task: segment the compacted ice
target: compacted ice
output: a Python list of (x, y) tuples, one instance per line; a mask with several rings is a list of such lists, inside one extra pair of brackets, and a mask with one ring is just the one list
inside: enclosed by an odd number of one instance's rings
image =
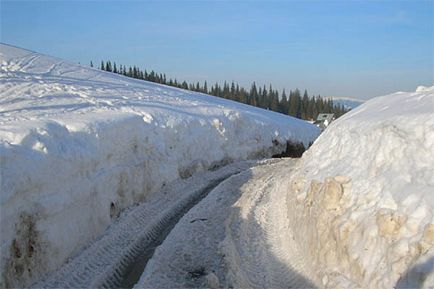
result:
[(285, 151), (287, 142), (309, 144), (318, 136), (320, 130), (306, 122), (280, 114), (207, 95), (133, 79), (77, 65), (29, 51), (1, 44), (0, 51), (0, 157), (1, 183), (0, 207), (1, 215), (1, 284), (11, 286), (25, 286), (36, 280), (45, 273), (56, 268), (90, 241), (100, 235), (125, 207), (144, 201), (150, 193), (155, 192), (167, 183), (178, 178), (186, 178), (197, 172), (237, 160), (270, 156)]

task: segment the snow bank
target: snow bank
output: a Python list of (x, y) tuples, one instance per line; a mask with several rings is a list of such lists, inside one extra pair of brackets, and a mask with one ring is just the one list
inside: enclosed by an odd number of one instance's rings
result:
[(91, 240), (99, 236), (122, 209), (145, 200), (148, 195), (173, 179), (187, 177), (196, 172), (234, 160), (271, 156), (285, 150), (287, 141), (310, 143), (320, 134), (317, 128), (305, 122), (280, 114), (206, 95), (132, 79), (76, 65), (54, 58), (6, 45), (0, 45), (0, 154), (1, 188), (0, 202), (1, 216), (1, 285), (26, 286), (43, 274), (56, 268)]
[(373, 99), (360, 106), (333, 123), (304, 155), (293, 174), (288, 195), (288, 211), (293, 216), (290, 220), (296, 240), (306, 253), (306, 260), (315, 267), (316, 277), (326, 288), (420, 288), (434, 285), (434, 96), (434, 88), (419, 87), (416, 92), (405, 93), (401, 92)]

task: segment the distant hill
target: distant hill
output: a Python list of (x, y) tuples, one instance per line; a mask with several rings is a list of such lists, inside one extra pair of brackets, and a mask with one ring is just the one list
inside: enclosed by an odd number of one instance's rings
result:
[(354, 98), (338, 97), (330, 97), (333, 101), (334, 104), (339, 104), (343, 106), (344, 106), (345, 109), (353, 109), (362, 104), (366, 101)]

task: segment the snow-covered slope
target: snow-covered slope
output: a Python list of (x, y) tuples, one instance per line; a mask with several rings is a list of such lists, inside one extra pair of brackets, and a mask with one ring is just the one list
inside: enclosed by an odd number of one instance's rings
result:
[(27, 285), (46, 272), (54, 269), (91, 240), (100, 235), (120, 210), (143, 200), (166, 183), (180, 177), (187, 177), (194, 173), (229, 161), (269, 156), (284, 150), (288, 141), (309, 144), (320, 134), (317, 128), (303, 121), (283, 115), (206, 95), (132, 79), (79, 66), (54, 58), (2, 44), (0, 50), (0, 155), (1, 185), (0, 205), (1, 215), (1, 283), (12, 280), (20, 285)]
[(295, 229), (295, 238), (306, 253), (306, 258), (315, 269), (326, 288), (396, 288), (419, 288), (423, 282), (425, 287), (434, 286), (434, 88), (419, 87), (416, 92), (401, 92), (372, 99), (340, 118), (329, 127), (302, 158), (292, 175), (288, 196), (288, 210), (293, 216), (291, 227)]

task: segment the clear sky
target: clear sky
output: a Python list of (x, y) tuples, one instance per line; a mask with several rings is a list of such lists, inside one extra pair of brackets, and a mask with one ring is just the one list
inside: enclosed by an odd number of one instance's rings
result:
[(153, 69), (180, 80), (213, 82), (226, 80), (238, 82), (247, 87), (255, 80), (260, 84), (272, 83), (275, 88), (306, 89), (311, 93), (327, 96), (343, 96), (367, 98), (396, 91), (412, 91), (419, 85), (433, 85), (434, 79), (434, 1), (218, 1), (1, 1), (1, 42), (18, 46), (85, 64), (110, 59), (122, 64), (131, 65), (135, 64), (144, 69)]

